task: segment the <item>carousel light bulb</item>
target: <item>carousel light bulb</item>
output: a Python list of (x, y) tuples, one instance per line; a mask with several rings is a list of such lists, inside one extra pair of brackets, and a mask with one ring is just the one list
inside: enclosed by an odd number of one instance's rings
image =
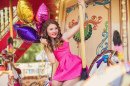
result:
[(124, 32), (123, 37), (127, 37), (127, 34), (125, 33)]
[(57, 20), (58, 18), (56, 15), (55, 19)]
[(126, 21), (126, 18), (124, 17), (123, 16), (122, 21)]
[(59, 8), (60, 1), (56, 4), (57, 8)]
[(123, 42), (123, 46), (127, 46), (127, 42)]
[(123, 29), (126, 29), (126, 27), (127, 26), (123, 25)]
[(122, 5), (125, 5), (125, 1), (122, 1)]
[(57, 4), (57, 9), (59, 6), (59, 4)]
[(122, 9), (122, 12), (125, 13), (127, 11), (124, 9)]
[(56, 9), (56, 13), (59, 13), (58, 9), (57, 11)]

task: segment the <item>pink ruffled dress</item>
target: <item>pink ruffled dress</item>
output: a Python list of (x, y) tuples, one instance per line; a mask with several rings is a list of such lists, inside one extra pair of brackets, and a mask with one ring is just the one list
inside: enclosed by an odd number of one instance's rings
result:
[(62, 39), (64, 42), (63, 46), (60, 47), (55, 50), (53, 51), (55, 52), (53, 52), (56, 58), (59, 63), (59, 65), (54, 75), (52, 80), (63, 81), (70, 80), (75, 78), (79, 76), (81, 76), (82, 68), (82, 62), (81, 58), (76, 55), (71, 54), (69, 46), (69, 42), (67, 42), (63, 39)]

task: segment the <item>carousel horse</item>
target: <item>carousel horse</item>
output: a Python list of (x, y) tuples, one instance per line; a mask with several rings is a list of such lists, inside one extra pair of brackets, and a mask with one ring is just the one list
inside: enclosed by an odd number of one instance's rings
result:
[(104, 51), (100, 54), (96, 56), (94, 60), (92, 62), (89, 68), (89, 76), (91, 76), (95, 73), (102, 69), (103, 69), (108, 66), (118, 63), (120, 63), (124, 60), (124, 56), (122, 44), (119, 32), (116, 30), (115, 30), (113, 34), (113, 41), (115, 50), (114, 51), (112, 50)]
[(118, 59), (117, 52), (112, 50), (107, 50), (109, 51), (105, 51), (95, 57), (95, 58), (91, 64), (89, 68), (89, 76), (92, 76), (93, 74), (106, 67), (117, 63), (118, 63), (122, 62)]
[[(92, 62), (89, 68), (89, 74), (88, 74), (90, 78), (94, 73), (95, 73), (101, 70), (102, 69), (107, 68), (105, 67), (118, 63), (122, 62), (118, 59), (117, 54), (117, 52), (112, 50), (107, 50), (109, 51), (104, 51), (100, 54), (96, 56), (94, 60)], [(81, 81), (75, 84), (74, 86), (79, 86), (86, 80), (82, 81)]]
[[(13, 57), (15, 57), (15, 54), (13, 54), (6, 51), (8, 50), (2, 50), (1, 54), (3, 55), (1, 56), (0, 57), (1, 58), (2, 58), (4, 65), (5, 71), (8, 70), (12, 70), (13, 72), (14, 79), (13, 80), (14, 86), (21, 86), (19, 85), (18, 85), (20, 80), (20, 76), (19, 75), (21, 74), (21, 70), (20, 69), (15, 67), (13, 63)], [(8, 65), (8, 67), (5, 67), (5, 63), (9, 64)]]

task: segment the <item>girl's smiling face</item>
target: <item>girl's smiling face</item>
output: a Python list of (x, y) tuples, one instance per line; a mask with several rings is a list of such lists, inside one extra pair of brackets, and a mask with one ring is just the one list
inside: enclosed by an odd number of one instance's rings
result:
[(47, 33), (50, 38), (56, 38), (56, 37), (58, 33), (58, 29), (56, 25), (54, 24), (50, 24), (47, 28)]

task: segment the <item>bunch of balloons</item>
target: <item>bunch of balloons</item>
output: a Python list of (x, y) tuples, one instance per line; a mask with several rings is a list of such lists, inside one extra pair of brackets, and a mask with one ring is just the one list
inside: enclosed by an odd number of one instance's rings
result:
[[(41, 36), (39, 35), (41, 35), (42, 27), (43, 22), (49, 19), (50, 17), (49, 11), (45, 4), (43, 3), (40, 5), (35, 15), (33, 12), (33, 10), (31, 4), (26, 0), (19, 0), (17, 6), (17, 14), (19, 18), (19, 20), (23, 23), (25, 24), (17, 24), (13, 25), (13, 26), (15, 30), (15, 31), (20, 38), (26, 42), (33, 43), (39, 43), (40, 41)], [(35, 24), (37, 31), (33, 28), (32, 27), (27, 25), (27, 24), (32, 25), (34, 25)]]

